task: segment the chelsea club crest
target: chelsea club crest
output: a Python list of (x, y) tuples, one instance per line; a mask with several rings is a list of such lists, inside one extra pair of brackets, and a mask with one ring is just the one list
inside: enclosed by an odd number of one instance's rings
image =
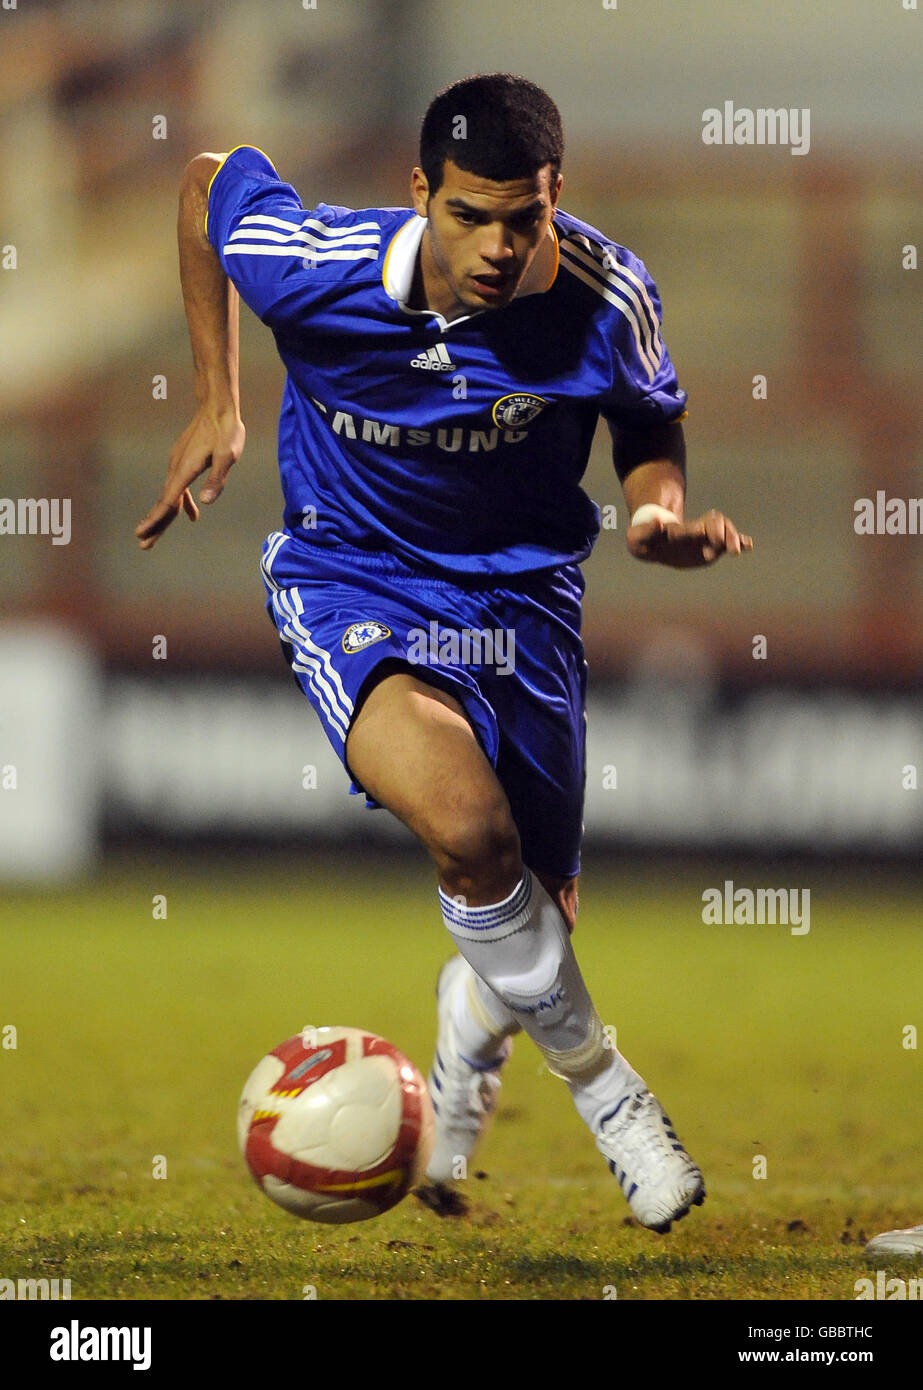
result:
[(498, 427), (510, 429), (521, 427), (534, 420), (549, 402), (547, 399), (530, 393), (515, 393), (499, 399), (492, 408), (492, 419)]
[(376, 620), (369, 620), (352, 624), (344, 633), (342, 637), (342, 650), (347, 653), (355, 653), (371, 644), (390, 636), (392, 631), (382, 623)]

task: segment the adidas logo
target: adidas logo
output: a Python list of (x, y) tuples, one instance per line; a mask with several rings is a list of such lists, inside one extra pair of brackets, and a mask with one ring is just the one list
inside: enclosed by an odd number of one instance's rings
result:
[(451, 360), (445, 344), (441, 342), (435, 346), (427, 349), (411, 360), (410, 366), (426, 370), (445, 371), (454, 369), (455, 364)]

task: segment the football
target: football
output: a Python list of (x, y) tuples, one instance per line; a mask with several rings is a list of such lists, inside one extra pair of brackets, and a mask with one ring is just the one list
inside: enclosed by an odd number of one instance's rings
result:
[(345, 1223), (369, 1219), (393, 1207), (422, 1179), (433, 1144), (434, 1115), (421, 1072), (397, 1048), (379, 1036), (351, 1027), (307, 1028), (278, 1046), (261, 1060), (245, 1083), (238, 1110), (238, 1141), (249, 1171), (267, 1196), (293, 1214), (316, 1222)]

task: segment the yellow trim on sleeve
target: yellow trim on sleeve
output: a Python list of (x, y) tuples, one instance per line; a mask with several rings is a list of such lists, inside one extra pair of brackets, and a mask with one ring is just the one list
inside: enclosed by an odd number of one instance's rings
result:
[(231, 155), (241, 148), (252, 148), (257, 150), (270, 164), (275, 172), (278, 173), (270, 157), (261, 148), (247, 144), (239, 144), (224, 154), (222, 159), (209, 181), (206, 193), (206, 205), (204, 227), (206, 239), (208, 238), (208, 205), (212, 186), (217, 175)]
[(388, 294), (388, 268), (392, 250), (399, 233), (403, 230), (403, 226), (409, 225), (409, 223), (404, 223), (393, 235), (389, 242), (382, 266), (382, 286)]
[(543, 292), (547, 292), (554, 283), (558, 272), (560, 255), (559, 248), (559, 240), (553, 222), (548, 225), (553, 236), (554, 250), (554, 262), (550, 279)]

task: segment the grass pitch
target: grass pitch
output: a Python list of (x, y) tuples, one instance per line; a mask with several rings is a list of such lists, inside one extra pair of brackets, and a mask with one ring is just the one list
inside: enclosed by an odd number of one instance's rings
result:
[[(147, 858), (118, 861), (95, 883), (6, 897), (0, 949), (0, 1277), (70, 1279), (72, 1299), (629, 1300), (852, 1300), (855, 1281), (869, 1272), (861, 1244), (877, 1230), (923, 1220), (919, 1171), (921, 1054), (911, 1030), (923, 1027), (923, 909), (899, 880), (840, 877), (802, 866), (796, 879), (773, 868), (685, 868), (666, 883), (589, 863), (584, 875), (576, 948), (604, 1022), (617, 1026), (618, 1044), (655, 1090), (706, 1176), (709, 1199), (663, 1238), (638, 1227), (568, 1099), (527, 1039), (520, 1037), (505, 1078), (501, 1109), (464, 1188), (470, 1207), (467, 1217), (440, 1219), (411, 1198), (375, 1221), (343, 1228), (302, 1223), (269, 1203), (248, 1176), (235, 1146), (235, 1109), (243, 1081), (265, 1051), (308, 1024), (351, 1024), (382, 1033), (428, 1070), (434, 1034), (434, 976), (451, 948), (440, 922), (430, 873), (422, 859), (365, 868), (361, 862), (183, 860), (156, 849)], [(795, 937), (786, 926), (704, 925), (702, 893), (729, 877), (742, 885), (811, 887), (810, 933)], [(156, 895), (166, 897), (166, 919), (154, 917)]]

